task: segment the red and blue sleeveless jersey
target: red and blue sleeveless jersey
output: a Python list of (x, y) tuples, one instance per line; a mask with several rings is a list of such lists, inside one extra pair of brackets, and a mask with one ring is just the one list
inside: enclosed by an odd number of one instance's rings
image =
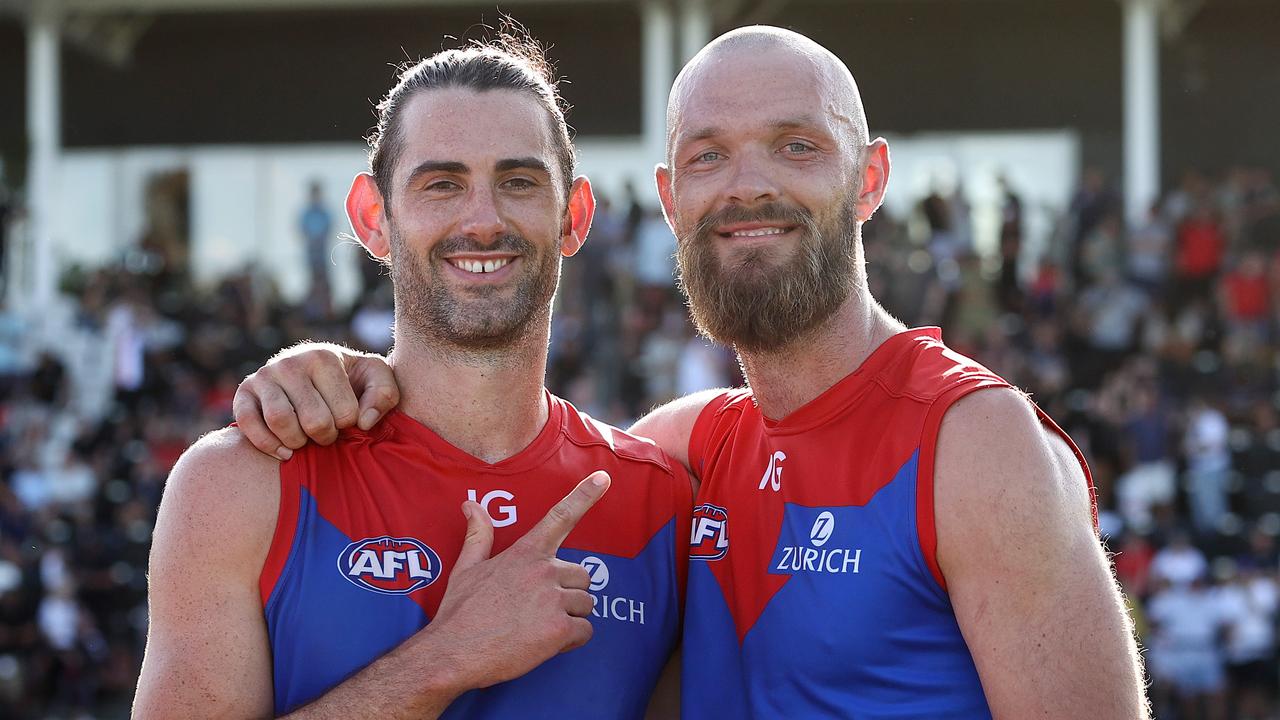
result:
[(495, 464), (485, 463), (455, 447), (407, 415), (395, 410), (369, 432), (345, 431), (333, 446), (308, 445), (280, 466), (281, 500), (277, 527), (259, 583), (273, 659), (275, 711), (283, 714), (313, 701), (426, 626), (437, 611), (467, 528), (460, 506), (469, 497), (486, 508), (495, 524), (494, 554), (499, 553), (525, 534), (586, 475), (601, 468), (612, 475), (611, 489), (586, 514), (560, 547), (559, 558), (584, 565), (591, 577), (593, 638), (583, 647), (557, 656), (520, 678), (459, 696), (444, 717), (640, 718), (663, 666), (678, 641), (687, 559), (687, 538), (692, 492), (687, 472), (650, 443), (598, 422), (548, 393), (550, 417), (537, 438), (519, 454)]
[[(683, 709), (686, 717), (887, 719), (894, 718), (969, 719), (991, 717), (978, 674), (958, 626), (935, 555), (933, 465), (938, 430), (945, 411), (961, 397), (981, 389), (1011, 387), (994, 373), (943, 346), (937, 327), (902, 332), (885, 342), (855, 372), (779, 422), (763, 416), (747, 390), (728, 392), (705, 406), (691, 435), (690, 468), (702, 478), (692, 519), (688, 600), (683, 643)], [(1045, 426), (1062, 433), (1041, 413)]]

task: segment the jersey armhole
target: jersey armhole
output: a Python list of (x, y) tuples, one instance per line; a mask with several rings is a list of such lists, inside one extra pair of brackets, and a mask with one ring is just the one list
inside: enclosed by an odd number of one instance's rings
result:
[(919, 443), (919, 459), (917, 469), (916, 496), (916, 524), (919, 545), (925, 562), (933, 578), (943, 591), (947, 591), (946, 582), (937, 560), (937, 540), (935, 519), (934, 476), (937, 442), (941, 424), (946, 412), (955, 402), (973, 392), (993, 388), (1011, 388), (1007, 383), (990, 378), (964, 384), (947, 390), (934, 400), (925, 418)]
[(688, 473), (680, 463), (674, 461), (671, 463), (676, 485), (673, 490), (675, 507), (674, 522), (676, 523), (674, 535), (676, 570), (677, 596), (681, 615), (683, 619), (686, 596), (691, 532), (691, 519), (694, 500), (691, 480)]
[(1097, 497), (1096, 490), (1090, 469), (1083, 454), (1067, 433), (1040, 408), (1036, 403), (1032, 402), (1032, 406), (1036, 413), (1042, 425), (1063, 440), (1071, 451), (1081, 468), (1086, 482), (1092, 520), (1096, 534), (1100, 534)]
[[(938, 434), (942, 420), (950, 406), (963, 397), (975, 391), (994, 388), (1013, 388), (1005, 382), (989, 379), (953, 388), (937, 398), (931, 407), (925, 421), (920, 444), (920, 456), (917, 479), (917, 500), (916, 517), (919, 543), (926, 563), (932, 575), (944, 592), (948, 589), (937, 559), (937, 544), (934, 495), (934, 474)], [(1081, 451), (1066, 433), (1035, 403), (1028, 400), (1042, 425), (1066, 442), (1080, 465), (1086, 481), (1094, 530), (1098, 532), (1098, 513), (1096, 491), (1088, 465)]]
[(282, 575), (291, 553), (294, 542), (300, 509), (300, 486), (303, 474), (302, 466), (305, 461), (301, 457), (279, 464), (280, 499), (276, 525), (268, 552), (259, 580), (259, 589), (262, 606), (265, 610), (276, 585)]

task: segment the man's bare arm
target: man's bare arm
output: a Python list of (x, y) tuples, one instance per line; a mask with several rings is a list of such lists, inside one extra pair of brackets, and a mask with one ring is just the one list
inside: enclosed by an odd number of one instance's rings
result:
[(946, 413), (939, 435), (934, 475), (938, 559), (962, 633), (974, 659), (995, 718), (1081, 718), (1127, 720), (1147, 717), (1139, 659), (1132, 628), (1106, 556), (1094, 530), (1084, 474), (1068, 445), (1043, 427), (1027, 401), (1014, 390), (982, 390), (961, 400)]
[[(151, 615), (148, 642), (134, 707), (135, 717), (270, 717), (273, 709), (270, 652), (257, 582), (273, 533), (279, 501), (278, 463), (253, 449), (234, 429), (209, 435), (186, 453), (170, 477), (160, 511), (152, 552), (149, 600)], [(449, 578), (449, 587), (431, 624), (318, 700), (288, 716), (297, 718), (382, 717), (436, 717), (462, 692), (517, 677), (559, 652), (581, 646), (591, 637), (589, 577), (581, 566), (555, 559), (555, 551), (580, 518), (608, 488), (608, 475), (595, 472), (549, 512), (542, 522), (504, 552), (490, 559), (493, 532), (490, 519), (477, 503), (465, 503), (469, 532)]]
[[(338, 431), (355, 425), (368, 430), (398, 403), (400, 393), (391, 369), (381, 356), (356, 352), (337, 345), (322, 343), (305, 343), (286, 350), (273, 357), (263, 368), (246, 378), (237, 389), (233, 406), (236, 421), (250, 442), (263, 453), (283, 458), (293, 449), (299, 449), (310, 440), (326, 446), (336, 440)], [(663, 451), (689, 468), (688, 447), (691, 431), (704, 405), (724, 390), (709, 390), (694, 393), (656, 408), (634, 424), (628, 432), (654, 441)]]
[(268, 717), (272, 715), (272, 674), (269, 645), (259, 597), (257, 577), (269, 547), (279, 502), (278, 463), (264, 455), (239, 449), (241, 441), (235, 431), (221, 431), (205, 437), (185, 453), (168, 478), (156, 525), (149, 564), (149, 626), (147, 644), (133, 710), (135, 717)]

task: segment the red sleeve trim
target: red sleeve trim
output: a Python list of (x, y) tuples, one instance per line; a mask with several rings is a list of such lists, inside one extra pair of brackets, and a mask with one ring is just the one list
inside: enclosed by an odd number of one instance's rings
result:
[(677, 581), (679, 604), (683, 616), (686, 595), (691, 529), (691, 517), (694, 500), (691, 480), (685, 468), (677, 462), (673, 462), (675, 518), (676, 525), (674, 535)]
[(713, 398), (703, 407), (690, 433), (688, 452), (689, 467), (699, 479), (705, 478), (705, 451), (711, 440), (714, 418), (724, 406), (727, 399), (732, 395), (732, 391), (728, 391)]
[(916, 502), (916, 519), (918, 539), (924, 560), (931, 574), (943, 591), (947, 590), (946, 582), (937, 560), (937, 540), (935, 519), (934, 474), (938, 434), (944, 414), (956, 401), (975, 391), (991, 388), (1011, 388), (1008, 384), (994, 378), (986, 378), (949, 389), (935, 399), (926, 415), (919, 444), (919, 455), (917, 471)]
[(1098, 516), (1098, 507), (1096, 490), (1088, 464), (1082, 452), (1065, 431), (1059, 426), (1037, 405), (1033, 401), (1032, 405), (1041, 422), (1045, 427), (1054, 432), (1065, 441), (1077, 460), (1083, 472), (1089, 497), (1091, 514), (1095, 532), (1100, 536), (1100, 528)]
[(300, 487), (304, 474), (302, 457), (281, 463), (279, 472), (280, 498), (277, 520), (269, 550), (259, 580), (261, 603), (265, 608), (290, 556), (298, 522), (300, 499)]

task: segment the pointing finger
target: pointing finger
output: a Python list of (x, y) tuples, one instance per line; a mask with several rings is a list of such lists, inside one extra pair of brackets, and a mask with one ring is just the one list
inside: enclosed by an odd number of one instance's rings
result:
[(605, 471), (596, 471), (583, 480), (564, 498), (549, 510), (543, 519), (520, 541), (532, 545), (538, 550), (549, 555), (553, 555), (567, 536), (590, 508), (605, 494), (612, 480)]

